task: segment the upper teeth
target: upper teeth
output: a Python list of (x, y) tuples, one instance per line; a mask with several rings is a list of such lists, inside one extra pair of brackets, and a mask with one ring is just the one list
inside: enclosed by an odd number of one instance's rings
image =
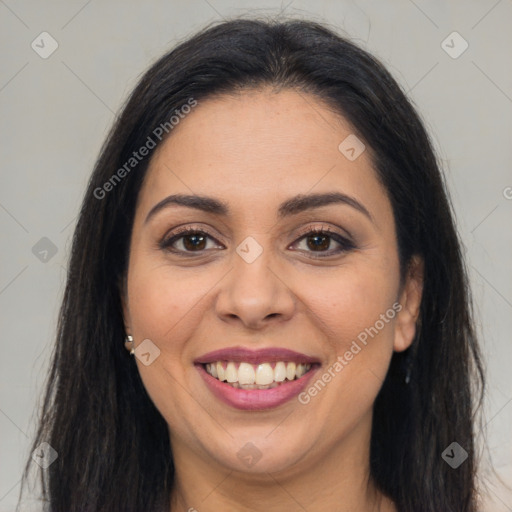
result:
[(268, 385), (274, 382), (282, 382), (286, 379), (291, 380), (302, 377), (311, 368), (311, 364), (298, 364), (291, 362), (263, 363), (256, 365), (244, 362), (239, 363), (218, 361), (219, 362), (209, 363), (205, 365), (207, 372), (214, 377), (221, 381), (226, 381), (233, 384), (237, 382), (241, 385), (249, 385), (253, 384), (260, 385)]

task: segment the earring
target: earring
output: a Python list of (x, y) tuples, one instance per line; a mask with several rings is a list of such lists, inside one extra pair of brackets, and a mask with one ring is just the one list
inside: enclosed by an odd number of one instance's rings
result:
[(404, 380), (406, 385), (408, 385), (410, 383), (411, 375), (411, 367), (409, 366), (406, 371), (405, 379)]
[(125, 343), (131, 343), (132, 345), (132, 347), (130, 351), (130, 355), (134, 355), (135, 350), (134, 347), (134, 341), (132, 336), (131, 335), (127, 335), (125, 339)]
[(410, 383), (412, 370), (413, 368), (413, 355), (414, 354), (410, 353), (406, 356), (404, 363), (405, 371), (404, 370), (405, 376), (404, 381), (406, 386)]

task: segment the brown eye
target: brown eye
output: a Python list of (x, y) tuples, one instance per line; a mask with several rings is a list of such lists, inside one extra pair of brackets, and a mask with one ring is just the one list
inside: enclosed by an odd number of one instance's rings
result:
[[(324, 229), (312, 229), (299, 239), (297, 243), (301, 243), (305, 242), (305, 248), (299, 246), (298, 250), (304, 251), (310, 253), (319, 253), (311, 256), (315, 257), (325, 257), (342, 253), (355, 248), (355, 245), (349, 240), (337, 233)], [(338, 245), (337, 249), (330, 250), (333, 241)]]
[(311, 235), (307, 237), (308, 243), (308, 247), (313, 250), (320, 249), (328, 249), (332, 238), (326, 235), (316, 234), (315, 235)]
[(188, 250), (196, 250), (194, 249), (202, 250), (205, 248), (206, 242), (205, 244), (206, 237), (201, 234), (192, 234), (181, 237), (183, 238), (183, 243), (184, 247)]
[(160, 248), (171, 252), (180, 254), (193, 253), (200, 253), (207, 250), (208, 240), (214, 240), (209, 234), (201, 230), (190, 228), (183, 230), (176, 234), (172, 234), (164, 239), (160, 244)]

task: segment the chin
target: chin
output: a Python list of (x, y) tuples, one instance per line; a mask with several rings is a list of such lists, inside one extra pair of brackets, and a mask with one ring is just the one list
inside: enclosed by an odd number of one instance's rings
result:
[(287, 442), (282, 442), (279, 438), (272, 439), (271, 430), (267, 428), (259, 435), (246, 436), (247, 434), (238, 437), (234, 434), (232, 442), (227, 446), (220, 447), (214, 452), (209, 455), (228, 470), (254, 475), (259, 474), (285, 472), (296, 466), (310, 450), (313, 443), (310, 436), (306, 439), (291, 439), (287, 435)]

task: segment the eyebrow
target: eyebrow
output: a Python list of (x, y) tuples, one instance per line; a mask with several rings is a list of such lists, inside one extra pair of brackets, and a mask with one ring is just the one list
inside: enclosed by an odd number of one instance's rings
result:
[[(278, 216), (280, 219), (303, 212), (303, 211), (333, 204), (345, 204), (361, 212), (373, 222), (373, 218), (367, 209), (358, 201), (354, 198), (345, 194), (337, 192), (330, 192), (332, 193), (300, 194), (288, 199), (281, 204), (278, 209)], [(175, 194), (165, 198), (154, 206), (148, 214), (144, 222), (146, 223), (159, 212), (174, 205), (183, 206), (190, 208), (217, 215), (226, 216), (230, 215), (230, 208), (226, 203), (212, 197), (195, 195)]]

